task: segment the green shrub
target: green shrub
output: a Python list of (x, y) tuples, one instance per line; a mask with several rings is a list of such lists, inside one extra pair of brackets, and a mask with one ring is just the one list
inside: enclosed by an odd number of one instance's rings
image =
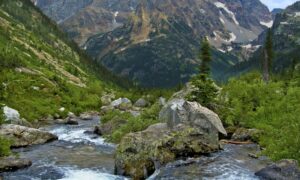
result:
[[(119, 143), (124, 136), (129, 133), (141, 131), (145, 130), (145, 129), (151, 125), (159, 122), (158, 119), (158, 115), (160, 108), (159, 104), (155, 103), (154, 105), (142, 112), (140, 116), (136, 117), (134, 117), (130, 114), (124, 113), (117, 112), (119, 113), (113, 112), (109, 113), (109, 115), (105, 117), (105, 121), (108, 119), (113, 119), (110, 117), (114, 117), (111, 115), (117, 115), (123, 119), (127, 119), (127, 123), (123, 125), (119, 128), (115, 130), (109, 138), (109, 140), (115, 143)], [(103, 122), (103, 118), (102, 116), (102, 120)]]
[(192, 91), (191, 94), (188, 95), (187, 99), (190, 101), (195, 101), (200, 103), (202, 105), (211, 108), (214, 103), (218, 93), (218, 90), (216, 86), (213, 81), (204, 74), (200, 74), (192, 79), (191, 82), (192, 84), (197, 90)]
[(300, 123), (299, 119), (300, 115), (300, 94), (299, 79), (298, 77), (283, 81), (279, 79), (275, 82), (273, 81), (266, 85), (261, 79), (260, 73), (253, 73), (244, 76), (238, 79), (231, 80), (228, 84), (224, 86), (218, 102), (224, 107), (219, 112), (219, 113), (226, 124), (260, 129), (264, 132), (259, 139), (260, 144), (265, 147), (264, 153), (275, 160), (286, 158), (292, 158), (300, 161)]
[(4, 123), (4, 117), (3, 108), (1, 107), (1, 103), (0, 106), (0, 125)]
[(118, 110), (114, 109), (115, 110), (111, 110), (101, 117), (101, 123), (106, 123), (115, 118), (116, 117), (118, 117), (125, 120), (132, 118), (132, 117), (131, 113), (127, 112), (122, 112)]

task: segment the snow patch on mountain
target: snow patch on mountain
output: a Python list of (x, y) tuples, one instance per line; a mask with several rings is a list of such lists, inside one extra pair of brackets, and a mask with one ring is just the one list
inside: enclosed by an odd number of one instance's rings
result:
[(232, 18), (232, 20), (236, 23), (234, 24), (239, 25), (239, 23), (236, 18), (235, 14), (227, 8), (225, 4), (220, 2), (216, 2), (214, 3), (217, 8), (225, 10)]
[(265, 22), (261, 21), (260, 24), (269, 28), (271, 28), (273, 25), (273, 21), (267, 22)]

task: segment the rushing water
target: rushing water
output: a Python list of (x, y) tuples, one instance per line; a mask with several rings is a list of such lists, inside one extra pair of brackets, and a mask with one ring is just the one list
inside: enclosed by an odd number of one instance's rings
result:
[[(94, 120), (88, 121), (79, 121), (79, 126), (63, 125), (53, 125), (42, 128), (57, 135), (59, 140), (47, 144), (18, 149), (14, 150), (22, 157), (32, 159), (33, 164), (31, 167), (14, 172), (1, 174), (5, 180), (42, 180), (46, 179), (77, 180), (121, 180), (127, 178), (113, 175), (114, 169), (114, 159), (115, 145), (105, 142), (103, 138), (97, 136), (90, 132), (95, 125), (99, 123), (99, 118), (95, 116)], [(204, 157), (177, 161), (169, 164), (159, 169), (148, 179), (164, 179), (168, 180), (187, 179), (199, 179), (208, 180), (212, 179), (237, 180), (249, 180), (256, 179), (254, 172), (265, 166), (268, 161), (260, 159), (249, 158), (248, 153), (256, 153), (258, 150), (256, 145), (246, 145), (240, 146), (230, 145), (226, 145), (223, 151)]]

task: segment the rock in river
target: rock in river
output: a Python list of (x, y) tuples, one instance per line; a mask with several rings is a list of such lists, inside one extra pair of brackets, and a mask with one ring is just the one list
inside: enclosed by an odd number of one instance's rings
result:
[(50, 141), (58, 139), (58, 137), (48, 132), (43, 131), (36, 129), (17, 125), (9, 124), (4, 124), (0, 126), (0, 136), (3, 136), (11, 140), (12, 140), (12, 147), (22, 147), (30, 145), (42, 144)]
[(220, 132), (226, 134), (226, 132), (220, 120), (216, 114), (206, 108), (195, 102), (187, 102), (183, 100), (176, 101), (176, 100), (167, 104), (162, 110), (160, 114), (160, 118), (164, 123), (156, 124), (141, 132), (131, 133), (125, 136), (122, 140), (117, 149), (116, 158), (116, 173), (122, 175), (130, 176), (136, 179), (144, 179), (151, 175), (159, 166), (175, 160), (182, 157), (192, 157), (204, 154), (215, 152), (219, 150), (219, 142), (218, 133)]
[(27, 159), (23, 159), (14, 157), (0, 157), (0, 173), (3, 172), (9, 171), (13, 171), (31, 166), (32, 162), (31, 161)]
[(254, 174), (258, 176), (262, 179), (265, 180), (299, 180), (300, 178), (300, 172), (298, 164), (296, 160), (284, 159), (266, 167), (259, 171)]

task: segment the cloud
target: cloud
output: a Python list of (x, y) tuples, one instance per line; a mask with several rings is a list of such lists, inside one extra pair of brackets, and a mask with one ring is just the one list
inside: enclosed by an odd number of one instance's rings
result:
[(285, 8), (290, 5), (299, 0), (260, 0), (270, 8), (268, 9), (272, 9), (271, 10), (275, 8)]

